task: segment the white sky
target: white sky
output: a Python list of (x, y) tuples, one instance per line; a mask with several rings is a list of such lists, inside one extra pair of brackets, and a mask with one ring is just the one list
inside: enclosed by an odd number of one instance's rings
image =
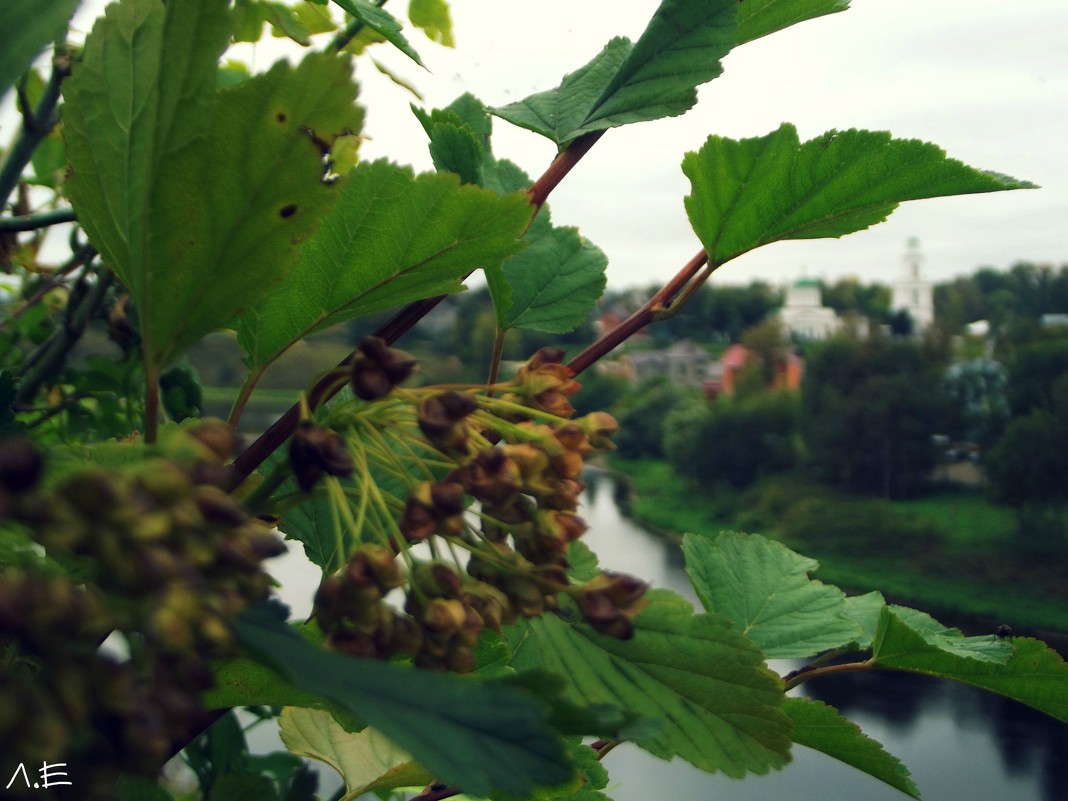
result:
[[(1068, 262), (1068, 156), (1060, 143), (1068, 139), (1068, 1), (1054, 0), (854, 0), (850, 10), (802, 24), (744, 46), (726, 56), (724, 75), (701, 88), (699, 104), (685, 116), (610, 130), (550, 198), (556, 224), (574, 225), (609, 254), (609, 284), (618, 287), (664, 281), (701, 248), (681, 206), (689, 185), (679, 166), (684, 152), (697, 149), (710, 133), (735, 137), (764, 135), (786, 120), (797, 125), (803, 140), (833, 128), (867, 128), (934, 142), (965, 163), (1037, 182), (1042, 189), (904, 203), (886, 223), (839, 240), (777, 243), (726, 264), (716, 280), (741, 284), (757, 278), (779, 283), (803, 276), (829, 279), (854, 274), (863, 281), (893, 280), (901, 269), (907, 238), (919, 237), (931, 280), (944, 280), (987, 265), (1006, 269), (1019, 259), (1059, 265)], [(452, 0), (456, 51), (430, 44), (417, 30), (407, 34), (429, 68), (429, 73), (384, 45), (374, 55), (419, 88), (429, 107), (441, 106), (468, 90), (489, 105), (502, 105), (557, 85), (564, 74), (588, 62), (614, 34), (637, 39), (660, 0), (545, 0), (523, 4), (498, 0)], [(422, 130), (407, 107), (412, 98), (364, 63), (356, 70), (369, 111), (364, 157), (387, 157), (425, 169), (431, 167)], [(537, 177), (553, 157), (554, 145), (540, 137), (495, 119), (494, 150)], [(266, 68), (278, 53), (273, 43), (258, 45), (252, 55), (257, 70)], [(386, 7), (400, 18), (404, 6), (395, 0)], [(90, 0), (87, 11), (103, 4)]]

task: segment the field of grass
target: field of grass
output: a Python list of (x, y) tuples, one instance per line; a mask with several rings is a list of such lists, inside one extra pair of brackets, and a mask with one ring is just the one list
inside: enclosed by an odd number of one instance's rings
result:
[[(972, 619), (974, 628), (1009, 623), (1019, 630), (1042, 630), (1068, 633), (1068, 593), (1058, 561), (1019, 555), (1011, 544), (1017, 524), (1012, 510), (990, 504), (980, 495), (945, 493), (918, 500), (891, 504), (842, 496), (811, 486), (795, 486), (794, 498), (804, 503), (789, 509), (781, 497), (789, 483), (773, 482), (765, 492), (776, 500), (761, 504), (756, 494), (720, 496), (689, 486), (665, 463), (654, 460), (616, 460), (612, 466), (627, 477), (631, 488), (630, 513), (639, 521), (671, 536), (689, 531), (750, 530), (779, 540), (821, 563), (816, 577), (854, 593), (878, 590), (893, 602), (919, 607), (950, 620)], [(789, 515), (823, 504), (831, 515), (846, 522), (847, 534), (798, 525)], [(879, 524), (878, 530), (862, 527), (863, 520)]]
[(1011, 540), (1016, 530), (1016, 519), (1013, 509), (992, 504), (977, 492), (961, 493), (942, 493), (920, 499), (894, 502), (895, 511), (934, 522), (944, 531), (951, 542), (960, 545), (983, 546), (1004, 544)]

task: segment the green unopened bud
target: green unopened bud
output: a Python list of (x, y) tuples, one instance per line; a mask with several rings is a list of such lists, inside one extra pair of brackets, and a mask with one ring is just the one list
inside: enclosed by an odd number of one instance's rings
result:
[(192, 490), (192, 482), (187, 472), (168, 460), (160, 458), (146, 461), (136, 477), (136, 487), (161, 506), (170, 506), (188, 496)]

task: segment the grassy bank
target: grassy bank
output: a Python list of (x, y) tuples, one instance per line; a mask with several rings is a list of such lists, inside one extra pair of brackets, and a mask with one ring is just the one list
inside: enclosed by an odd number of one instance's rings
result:
[(853, 593), (879, 589), (889, 600), (919, 607), (949, 619), (974, 618), (979, 626), (1007, 623), (1020, 630), (1068, 632), (1068, 585), (1064, 580), (1065, 555), (1022, 549), (1016, 544), (1014, 515), (1011, 509), (994, 506), (978, 495), (947, 493), (913, 501), (896, 503), (847, 496), (795, 479), (774, 479), (744, 493), (710, 493), (688, 484), (661, 461), (613, 459), (613, 467), (628, 477), (631, 488), (630, 513), (640, 522), (669, 535), (730, 529), (759, 532), (821, 562), (817, 577)]

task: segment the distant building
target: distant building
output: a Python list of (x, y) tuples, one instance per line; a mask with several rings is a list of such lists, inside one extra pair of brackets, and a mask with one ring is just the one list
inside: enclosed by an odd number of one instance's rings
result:
[(820, 282), (810, 279), (797, 280), (787, 288), (785, 304), (779, 313), (783, 324), (791, 336), (802, 339), (817, 340), (827, 338), (840, 329), (841, 323), (833, 310), (822, 303)]
[(933, 284), (923, 278), (922, 271), (923, 258), (920, 249), (920, 244), (918, 238), (910, 238), (904, 260), (904, 269), (903, 276), (893, 284), (891, 308), (895, 311), (907, 311), (914, 324), (914, 333), (921, 333), (934, 322)]
[(639, 384), (654, 377), (663, 376), (672, 384), (679, 386), (690, 386), (701, 387), (708, 380), (710, 368), (713, 362), (711, 356), (702, 348), (691, 340), (683, 338), (665, 349), (634, 351), (627, 354), (634, 382)]
[[(757, 358), (754, 353), (740, 344), (735, 343), (727, 349), (713, 371), (714, 378), (705, 383), (705, 389), (710, 396), (731, 395), (735, 392), (738, 380), (743, 370), (752, 359)], [(800, 389), (803, 374), (803, 360), (796, 354), (791, 351), (784, 351), (776, 361), (771, 389)]]

